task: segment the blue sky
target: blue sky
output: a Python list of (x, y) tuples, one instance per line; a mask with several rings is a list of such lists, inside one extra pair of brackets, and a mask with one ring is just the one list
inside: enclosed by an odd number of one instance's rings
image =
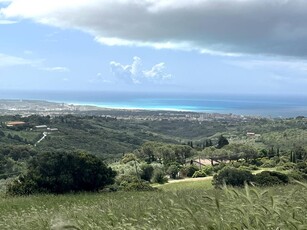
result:
[(243, 0), (162, 0), (68, 0), (64, 1), (40, 0), (0, 0), (0, 90), (14, 89), (21, 90), (89, 90), (102, 91), (165, 92), (280, 94), (306, 94), (307, 82), (307, 2), (302, 0), (275, 0), (269, 1)]

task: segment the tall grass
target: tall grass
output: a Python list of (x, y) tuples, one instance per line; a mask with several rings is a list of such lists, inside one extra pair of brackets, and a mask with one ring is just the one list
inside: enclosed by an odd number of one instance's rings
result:
[(0, 197), (0, 229), (94, 229), (267, 229), (307, 229), (307, 190), (306, 185), (277, 186), (266, 190), (252, 188), (238, 189), (226, 188), (222, 190), (187, 189), (170, 191), (144, 192), (124, 192), (100, 194), (83, 194), (54, 196), (48, 195), (25, 197)]

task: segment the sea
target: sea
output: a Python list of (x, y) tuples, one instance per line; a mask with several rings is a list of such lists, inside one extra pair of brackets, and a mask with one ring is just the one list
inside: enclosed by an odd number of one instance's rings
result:
[(0, 99), (35, 100), (39, 100), (80, 105), (92, 105), (105, 108), (124, 109), (168, 110), (173, 111), (182, 111), (201, 112), (257, 116), (270, 117), (288, 117), (307, 116), (307, 95), (274, 95), (228, 94), (205, 94), (200, 93), (196, 94), (190, 93), (154, 93), (116, 92), (90, 91), (46, 91), (42, 90), (36, 91), (6, 90), (0, 90)]

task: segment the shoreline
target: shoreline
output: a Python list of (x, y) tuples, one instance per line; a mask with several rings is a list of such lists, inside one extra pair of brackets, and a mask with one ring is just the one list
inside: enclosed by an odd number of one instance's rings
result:
[(8, 99), (0, 99), (0, 102), (5, 103), (5, 102), (15, 104), (13, 103), (19, 104), (19, 107), (22, 108), (21, 103), (27, 102), (31, 104), (37, 102), (38, 104), (49, 103), (54, 103), (54, 107), (62, 105), (78, 107), (82, 108), (82, 110), (111, 110), (126, 111), (130, 111), (165, 112), (191, 113), (200, 114), (219, 114), (224, 115), (247, 116), (252, 117), (275, 118), (294, 118), (300, 116), (307, 116), (307, 108), (302, 106), (301, 107), (297, 106), (293, 107), (294, 106), (275, 108), (271, 108), (263, 107), (259, 109), (259, 107), (254, 108), (252, 107), (223, 107), (210, 108), (204, 106), (204, 108), (193, 106), (186, 105), (187, 108), (181, 108), (181, 105), (165, 106), (161, 105), (157, 106), (136, 106), (118, 103), (109, 103), (85, 102), (81, 102), (70, 100), (29, 99), (12, 98)]

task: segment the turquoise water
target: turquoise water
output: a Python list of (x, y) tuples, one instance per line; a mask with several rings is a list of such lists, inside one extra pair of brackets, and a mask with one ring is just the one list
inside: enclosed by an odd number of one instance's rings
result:
[(127, 108), (161, 110), (169, 110), (220, 113), (230, 113), (246, 115), (250, 115), (271, 116), (276, 117), (280, 116), (285, 117), (292, 117), (302, 115), (307, 117), (307, 96), (285, 96), (281, 95), (277, 96), (267, 95), (245, 95), (199, 94), (170, 94), (134, 93), (88, 92), (38, 91), (0, 91), (0, 99), (28, 99), (43, 100), (75, 104), (92, 105), (110, 108)]

